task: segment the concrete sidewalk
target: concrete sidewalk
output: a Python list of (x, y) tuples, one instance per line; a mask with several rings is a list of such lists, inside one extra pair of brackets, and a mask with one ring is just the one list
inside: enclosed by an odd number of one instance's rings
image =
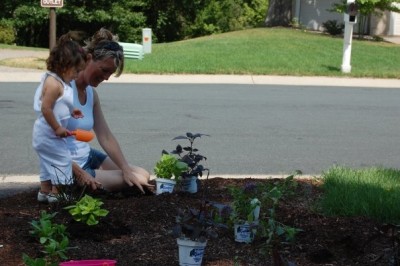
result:
[[(111, 77), (106, 83), (156, 83), (160, 84), (164, 83), (187, 84), (242, 84), (265, 85), (285, 85), (308, 86), (333, 86), (356, 87), (398, 88), (400, 88), (400, 81), (397, 79), (375, 79), (371, 78), (323, 77), (308, 77), (286, 76), (249, 75), (160, 75), (146, 74), (142, 75), (132, 74), (124, 74), (117, 78)], [(39, 70), (24, 69), (16, 68), (0, 67), (0, 82), (39, 82), (43, 71)]]

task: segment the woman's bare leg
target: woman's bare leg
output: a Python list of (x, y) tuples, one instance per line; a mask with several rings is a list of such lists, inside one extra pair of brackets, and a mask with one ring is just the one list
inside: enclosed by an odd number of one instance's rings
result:
[[(95, 171), (96, 173), (96, 180), (100, 182), (106, 190), (114, 191), (126, 187), (127, 185), (124, 180), (122, 175), (122, 171), (118, 167), (108, 156), (99, 169)], [(140, 183), (146, 186), (150, 178), (149, 172), (142, 168), (137, 166), (131, 166), (132, 172), (140, 181)]]

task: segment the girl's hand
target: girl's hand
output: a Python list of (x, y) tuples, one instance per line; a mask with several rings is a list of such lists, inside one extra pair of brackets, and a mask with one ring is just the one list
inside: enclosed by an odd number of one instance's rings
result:
[(72, 135), (71, 132), (66, 129), (66, 128), (60, 126), (56, 129), (55, 133), (58, 137), (63, 138), (67, 137)]

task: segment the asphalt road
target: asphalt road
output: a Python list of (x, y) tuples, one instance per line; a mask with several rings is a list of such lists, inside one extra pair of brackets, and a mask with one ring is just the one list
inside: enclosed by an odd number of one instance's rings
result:
[[(398, 105), (400, 94), (399, 89), (306, 86), (251, 85), (152, 84), (108, 84), (98, 89), (105, 115), (112, 130), (117, 137), (128, 160), (134, 164), (143, 166), (151, 171), (162, 150), (172, 150), (178, 142), (171, 139), (188, 131), (206, 133), (212, 135), (198, 140), (196, 145), (208, 159), (206, 164), (214, 175), (255, 175), (284, 174), (299, 169), (305, 174), (316, 175), (336, 164), (353, 167), (376, 166), (395, 167), (399, 165), (400, 152), (399, 148), (400, 112)], [(2, 138), (0, 146), (0, 175), (14, 175), (37, 174), (38, 170), (36, 155), (31, 146), (32, 125), (35, 118), (32, 109), (32, 99), (36, 83), (0, 83), (0, 112), (2, 124), (0, 131)], [(99, 147), (95, 140), (92, 145)]]
[[(399, 113), (397, 103), (400, 92), (396, 81), (379, 80), (341, 79), (297, 77), (247, 76), (173, 76), (124, 75), (115, 81), (128, 84), (110, 85), (99, 88), (105, 114), (126, 155), (131, 162), (143, 166), (151, 171), (162, 149), (172, 150), (177, 143), (171, 141), (172, 137), (187, 131), (204, 132), (213, 136), (197, 141), (201, 152), (209, 158), (205, 165), (211, 169), (214, 176), (243, 176), (285, 174), (299, 168), (306, 174), (317, 174), (335, 164), (358, 167), (379, 165), (398, 168), (398, 151)], [(0, 160), (0, 184), (0, 198), (30, 189), (37, 190), (39, 182), (23, 183), (9, 183), (6, 178), (15, 175), (37, 175), (37, 159), (31, 147), (31, 132), (34, 119), (32, 104), (33, 93), (42, 71), (11, 68), (0, 66), (0, 100), (1, 127)], [(23, 57), (47, 57), (48, 51), (27, 51), (0, 49), (0, 59)], [(400, 43), (400, 37), (389, 41)], [(254, 85), (263, 83), (284, 85)], [(32, 83), (17, 83), (23, 81), (36, 81)], [(167, 84), (172, 80), (180, 84)], [(185, 83), (198, 83), (198, 85), (189, 85)], [(148, 84), (137, 84), (141, 81)], [(100, 146), (93, 142), (94, 147)]]

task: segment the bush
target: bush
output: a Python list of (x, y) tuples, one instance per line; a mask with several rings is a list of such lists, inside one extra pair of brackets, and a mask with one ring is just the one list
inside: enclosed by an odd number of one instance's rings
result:
[(15, 41), (15, 34), (12, 22), (10, 20), (2, 19), (0, 21), (0, 43), (9, 44), (13, 44)]
[(331, 35), (333, 36), (342, 34), (343, 33), (344, 25), (343, 23), (338, 23), (338, 21), (336, 20), (329, 20), (321, 24), (325, 28), (325, 32), (327, 32)]

